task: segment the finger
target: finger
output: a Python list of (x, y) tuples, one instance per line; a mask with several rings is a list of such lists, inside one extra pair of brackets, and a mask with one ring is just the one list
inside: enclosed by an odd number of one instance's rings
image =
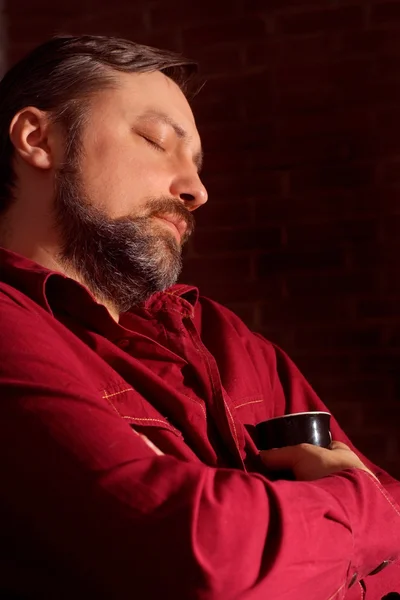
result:
[(299, 454), (298, 450), (296, 446), (286, 446), (288, 447), (278, 448), (270, 450), (261, 451), (260, 456), (264, 463), (269, 469), (274, 470), (279, 470), (290, 469), (298, 462), (299, 458)]
[(338, 449), (347, 450), (351, 450), (351, 448), (347, 445), (342, 442), (338, 441), (332, 441), (329, 448), (332, 450), (340, 450)]

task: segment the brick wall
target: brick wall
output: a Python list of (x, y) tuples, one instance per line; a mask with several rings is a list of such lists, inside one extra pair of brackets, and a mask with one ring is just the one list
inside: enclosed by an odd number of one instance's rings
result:
[(400, 1), (212, 0), (190, 3), (185, 0), (115, 0), (103, 8), (96, 0), (35, 0), (8, 0), (9, 62), (17, 60), (25, 51), (55, 32), (110, 33), (183, 52), (199, 60), (207, 83), (194, 104), (206, 152), (204, 180), (210, 190), (210, 203), (199, 213), (197, 233), (186, 253), (185, 280), (200, 285), (203, 292), (231, 306), (252, 328), (256, 328), (288, 351), (361, 449), (394, 474), (400, 477), (400, 301)]
[(6, 30), (4, 10), (4, 1), (0, 0), (0, 78), (4, 72), (6, 65)]

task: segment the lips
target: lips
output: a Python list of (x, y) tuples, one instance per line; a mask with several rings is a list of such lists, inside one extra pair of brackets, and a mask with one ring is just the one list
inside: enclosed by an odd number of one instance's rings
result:
[(162, 221), (168, 225), (174, 233), (179, 242), (183, 238), (187, 230), (187, 226), (184, 220), (179, 218), (172, 215), (157, 215), (156, 218)]

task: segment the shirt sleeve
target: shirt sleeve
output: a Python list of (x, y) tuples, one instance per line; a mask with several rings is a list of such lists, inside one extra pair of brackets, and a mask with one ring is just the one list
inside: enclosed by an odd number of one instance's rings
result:
[(365, 472), (354, 469), (313, 482), (270, 482), (264, 477), (231, 469), (217, 469), (155, 453), (100, 396), (85, 375), (85, 369), (66, 342), (55, 345), (53, 327), (22, 307), (3, 301), (0, 313), (0, 465), (1, 545), (0, 580), (5, 587), (33, 598), (173, 598), (211, 600), (244, 598), (254, 600), (340, 599), (355, 574), (361, 578), (385, 559), (399, 554), (400, 511), (386, 491)]
[[(397, 508), (400, 503), (400, 483), (382, 469), (373, 463), (357, 449), (342, 429), (334, 416), (318, 396), (293, 362), (282, 349), (264, 339), (261, 335), (256, 333), (254, 335), (265, 356), (265, 360), (270, 366), (270, 376), (272, 387), (272, 393), (276, 414), (284, 414), (311, 410), (326, 411), (331, 413), (331, 430), (333, 439), (347, 444), (353, 450), (378, 478), (381, 484), (383, 493), (387, 493)], [(400, 562), (389, 556), (372, 570), (373, 575), (366, 578), (363, 584), (371, 598), (379, 598), (392, 591), (400, 592)]]

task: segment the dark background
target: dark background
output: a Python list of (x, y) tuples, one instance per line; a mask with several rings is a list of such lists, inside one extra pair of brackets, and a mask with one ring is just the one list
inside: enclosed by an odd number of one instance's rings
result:
[(207, 83), (193, 104), (205, 150), (204, 182), (209, 189), (210, 202), (197, 213), (198, 229), (187, 253), (183, 279), (235, 310), (249, 325), (283, 347), (291, 355), (356, 444), (373, 459), (399, 478), (400, 358), (400, 1), (223, 0), (117, 0), (101, 3), (97, 0), (9, 0), (5, 10), (8, 34), (8, 65), (13, 63), (34, 46), (55, 33), (115, 34), (144, 43), (176, 50), (198, 60)]

